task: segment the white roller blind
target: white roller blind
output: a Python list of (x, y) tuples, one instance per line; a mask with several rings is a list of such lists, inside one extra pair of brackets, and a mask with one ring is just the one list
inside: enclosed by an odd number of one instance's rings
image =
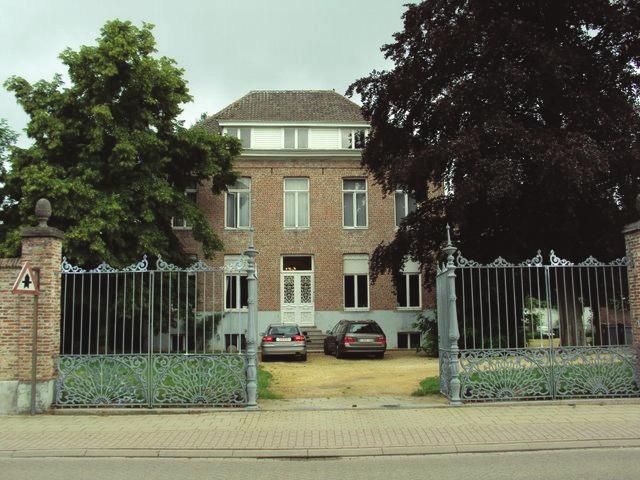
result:
[(283, 132), (282, 128), (253, 128), (252, 135), (252, 149), (279, 149), (283, 148)]
[(369, 260), (368, 255), (364, 254), (351, 254), (347, 255), (344, 255), (344, 274), (368, 274), (369, 270)]
[(340, 149), (340, 140), (339, 129), (335, 128), (309, 128), (309, 149)]

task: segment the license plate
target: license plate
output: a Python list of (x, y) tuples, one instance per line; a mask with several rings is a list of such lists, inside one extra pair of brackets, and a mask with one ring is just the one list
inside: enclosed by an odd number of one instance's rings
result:
[(276, 342), (290, 342), (291, 340), (291, 338), (283, 338), (277, 337), (276, 340)]
[(365, 342), (370, 343), (374, 342), (374, 339), (366, 338), (362, 338), (358, 340), (361, 342)]

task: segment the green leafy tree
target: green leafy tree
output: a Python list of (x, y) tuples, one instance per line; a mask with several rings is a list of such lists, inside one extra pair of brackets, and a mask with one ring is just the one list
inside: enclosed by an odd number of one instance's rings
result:
[(640, 85), (640, 2), (621, 0), (560, 1), (556, 0), (428, 0), (407, 7), (403, 17), (404, 27), (382, 51), (395, 66), (387, 71), (376, 71), (350, 85), (347, 95), (359, 94), (372, 128), (362, 161), (388, 194), (399, 188), (416, 194), (418, 210), (406, 218), (392, 242), (380, 245), (371, 259), (373, 275), (396, 270), (407, 253), (418, 259), (430, 269), (442, 243), (447, 221), (455, 227), (455, 240), (467, 257), (485, 261), (500, 255), (516, 260), (532, 257), (538, 249), (554, 249), (561, 256), (579, 260), (591, 254), (604, 259), (623, 254), (622, 225), (637, 218), (632, 205), (640, 189), (640, 110), (638, 96)]
[[(6, 176), (6, 165), (8, 162), (9, 156), (17, 139), (17, 135), (9, 126), (5, 119), (0, 119), (0, 187), (4, 183)], [(0, 221), (0, 238), (3, 238), (6, 230), (6, 225)], [(3, 200), (7, 200), (0, 197), (0, 209), (2, 208)]]
[(129, 22), (114, 20), (105, 24), (95, 45), (63, 50), (60, 58), (67, 68), (70, 81), (67, 86), (58, 74), (50, 81), (39, 81), (33, 84), (20, 77), (11, 77), (5, 84), (30, 117), (26, 131), (34, 144), (29, 148), (14, 148), (9, 158), (9, 170), (3, 174), (0, 196), (4, 201), (0, 219), (10, 228), (1, 240), (3, 254), (15, 254), (19, 245), (19, 227), (33, 220), (33, 206), (39, 197), (48, 197), (53, 205), (52, 224), (66, 232), (65, 253), (79, 264), (94, 264), (103, 260), (119, 266), (138, 260), (143, 253), (162, 256), (176, 262), (187, 260), (172, 227), (171, 218), (186, 219), (196, 239), (202, 243), (206, 256), (222, 246), (204, 215), (183, 192), (194, 183), (205, 185), (216, 194), (235, 180), (231, 162), (241, 149), (238, 141), (210, 132), (197, 125), (188, 129), (177, 119), (185, 102), (192, 101), (182, 71), (172, 59), (157, 56), (151, 24), (143, 24), (140, 29)]
[(0, 119), (0, 168), (2, 168), (8, 159), (11, 150), (17, 139), (17, 135), (9, 126), (5, 119)]

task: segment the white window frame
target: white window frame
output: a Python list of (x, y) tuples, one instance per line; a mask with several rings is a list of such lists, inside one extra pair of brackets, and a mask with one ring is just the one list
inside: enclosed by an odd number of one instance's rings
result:
[[(285, 177), (283, 180), (283, 225), (285, 230), (306, 230), (310, 228), (310, 196), (309, 192), (310, 188), (310, 182), (308, 177)], [(295, 197), (294, 206), (295, 210), (294, 214), (295, 218), (295, 226), (286, 226), (286, 193), (294, 193)], [(307, 193), (307, 216), (308, 224), (305, 226), (300, 226), (298, 212), (299, 214), (299, 193)], [(294, 179), (298, 180), (303, 179), (307, 181), (307, 186), (306, 190), (294, 190), (296, 189), (288, 190), (286, 188), (286, 181), (290, 179)]]
[[(370, 311), (371, 304), (370, 295), (370, 290), (369, 274), (355, 273), (343, 273), (343, 307), (344, 311)], [(367, 293), (367, 307), (360, 307), (356, 306), (352, 307), (346, 307), (346, 277), (353, 277), (364, 276), (366, 277)], [(356, 278), (354, 278), (354, 305), (357, 305), (358, 293), (358, 283)]]
[[(342, 205), (342, 225), (343, 229), (355, 230), (362, 229), (368, 229), (369, 225), (368, 218), (369, 211), (368, 204), (368, 183), (366, 177), (344, 177), (342, 181), (341, 199)], [(356, 225), (357, 221), (357, 207), (355, 198), (358, 193), (365, 193), (365, 226), (360, 226)], [(344, 203), (345, 193), (351, 193), (353, 197), (353, 212), (354, 226), (349, 226), (345, 225), (345, 201)], [(345, 182), (350, 180), (361, 180), (365, 182), (365, 190), (345, 190)]]
[[(369, 256), (366, 254), (344, 254), (343, 257), (343, 309), (346, 311), (369, 311), (371, 308), (371, 294), (369, 270)], [(357, 306), (358, 293), (358, 283), (356, 278), (354, 278), (354, 295), (353, 302), (355, 307), (346, 307), (346, 277), (357, 277), (359, 276), (366, 276), (367, 294), (367, 307), (361, 307)], [(355, 260), (362, 262), (366, 261), (366, 271), (363, 272), (361, 268), (356, 268), (355, 271), (347, 268), (347, 262)]]
[[(250, 143), (249, 147), (246, 148), (248, 149), (252, 149), (252, 145), (254, 133), (252, 127), (242, 126), (230, 126), (231, 128), (235, 128), (238, 132), (238, 136), (233, 138), (236, 138), (241, 141), (242, 141), (242, 129), (249, 129), (250, 131)], [(228, 135), (228, 131), (227, 127), (224, 127), (222, 133), (223, 131), (223, 135)], [(245, 149), (245, 146), (241, 148)], [(283, 133), (283, 137), (284, 139), (284, 135)]]
[[(248, 311), (248, 305), (244, 307), (241, 306), (241, 277), (247, 277), (247, 274), (235, 273), (224, 274), (224, 312), (244, 312)], [(227, 307), (227, 293), (228, 289), (227, 284), (227, 278), (233, 278), (232, 282), (233, 281), (236, 285), (236, 299), (235, 297), (237, 307), (233, 308)]]
[[(409, 199), (411, 194), (403, 190), (399, 189), (394, 191), (394, 216), (395, 228), (398, 229), (402, 220), (408, 216), (409, 212)], [(398, 222), (398, 218), (396, 218), (397, 208), (397, 203), (396, 194), (403, 194), (404, 210), (404, 216)]]
[[(355, 133), (360, 131), (364, 131), (364, 140), (366, 145), (369, 134), (369, 128), (342, 128), (339, 133), (340, 135), (340, 149), (355, 150), (362, 150), (362, 148), (355, 148)], [(346, 131), (344, 130), (348, 131), (351, 138), (351, 143), (352, 143), (350, 147), (342, 147), (342, 131)]]
[[(249, 184), (249, 189), (243, 189), (233, 188), (233, 186), (228, 187), (224, 197), (224, 230), (247, 230), (251, 228), (252, 222), (252, 210), (251, 206), (252, 200), (252, 182), (251, 177), (240, 177), (240, 179), (247, 180)], [(239, 195), (236, 195), (236, 226), (235, 227), (227, 225), (227, 199), (229, 193), (244, 193), (248, 191), (249, 224), (246, 226), (239, 226), (240, 204)]]
[[(399, 310), (409, 311), (414, 310), (422, 310), (422, 290), (423, 286), (422, 281), (422, 273), (418, 272), (402, 272), (401, 274), (405, 283), (405, 296), (406, 306), (400, 306), (397, 302), (397, 291), (396, 294), (396, 309)], [(419, 302), (417, 306), (409, 306), (410, 294), (409, 286), (410, 284), (410, 275), (418, 275), (418, 282)]]
[[(183, 225), (177, 225), (173, 216), (171, 222), (172, 229), (177, 230), (192, 230), (193, 226), (188, 224), (187, 219), (183, 218)], [(197, 205), (197, 188), (195, 187), (185, 188), (184, 195), (187, 196), (190, 194), (195, 194), (195, 200)]]

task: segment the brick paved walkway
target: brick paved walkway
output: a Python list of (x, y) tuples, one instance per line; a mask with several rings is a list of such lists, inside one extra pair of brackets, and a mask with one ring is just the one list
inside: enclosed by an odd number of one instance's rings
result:
[(96, 455), (132, 451), (138, 456), (153, 455), (179, 451), (204, 452), (221, 456), (226, 452), (260, 456), (260, 451), (308, 455), (322, 451), (345, 455), (353, 451), (376, 454), (394, 452), (426, 451), (478, 451), (492, 446), (521, 444), (533, 449), (560, 442), (583, 442), (616, 441), (620, 444), (637, 444), (640, 439), (640, 402), (622, 402), (602, 405), (591, 404), (563, 405), (534, 403), (510, 406), (475, 406), (434, 408), (320, 411), (231, 411), (190, 414), (60, 415), (0, 417), (0, 452), (2, 456), (49, 452), (56, 455)]

